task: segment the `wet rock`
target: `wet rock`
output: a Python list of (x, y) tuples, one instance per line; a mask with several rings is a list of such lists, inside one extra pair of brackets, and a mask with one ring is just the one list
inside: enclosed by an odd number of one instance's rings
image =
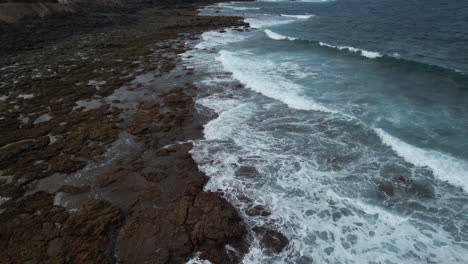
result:
[(391, 198), (399, 198), (415, 196), (421, 198), (430, 198), (434, 197), (434, 192), (430, 185), (426, 185), (422, 183), (417, 182), (411, 179), (407, 178), (403, 176), (397, 176), (399, 177), (394, 177), (392, 182), (385, 182), (378, 185), (378, 190), (382, 193)]
[(63, 154), (64, 155), (57, 156), (52, 159), (51, 159), (49, 163), (52, 170), (56, 172), (66, 173), (70, 173), (82, 168), (86, 165), (86, 161), (72, 160), (72, 159), (71, 155)]
[(80, 194), (85, 192), (89, 192), (91, 190), (91, 186), (89, 185), (71, 186), (73, 185), (63, 185), (59, 188), (58, 192), (62, 192), (70, 194)]
[(400, 176), (393, 178), (398, 182), (405, 184), (411, 184), (413, 181), (403, 176)]
[(152, 101), (147, 101), (149, 102), (144, 102), (142, 106), (141, 107), (142, 110), (150, 110), (154, 108), (158, 108), (158, 110), (160, 106), (158, 102)]
[(56, 238), (50, 241), (49, 242), (47, 248), (47, 255), (50, 257), (55, 257), (59, 255), (61, 247), (62, 247), (62, 239), (60, 238)]
[(271, 254), (273, 253), (277, 254), (281, 252), (288, 244), (289, 242), (288, 238), (281, 233), (277, 231), (270, 229), (266, 227), (259, 227), (257, 226), (252, 229), (260, 238), (260, 243), (262, 248), (265, 249), (267, 254)]
[(221, 198), (216, 193), (200, 193), (195, 199), (193, 207), (189, 209), (189, 214), (187, 220), (188, 224), (193, 225), (192, 238), (195, 244), (202, 244), (204, 240), (209, 239), (215, 240), (217, 242), (221, 243), (232, 238), (240, 237), (244, 231), (242, 227), (238, 223), (240, 219), (235, 210), (227, 201)]
[(225, 263), (233, 261), (233, 256), (230, 256), (224, 249), (225, 244), (232, 242), (236, 240), (240, 240), (246, 231), (242, 225), (241, 220), (236, 211), (226, 200), (220, 197), (215, 193), (208, 193), (202, 192), (196, 197), (192, 207), (188, 210), (187, 222), (192, 228), (191, 237), (195, 247), (199, 249), (202, 253), (202, 257), (207, 259), (216, 263)]
[(117, 168), (103, 175), (99, 180), (99, 187), (103, 188), (108, 186), (118, 181), (120, 181), (126, 179), (130, 172), (128, 169), (121, 168)]
[(157, 156), (166, 156), (170, 154), (170, 151), (165, 148), (162, 148), (158, 150), (155, 152), (156, 157)]
[(252, 216), (267, 216), (271, 215), (271, 212), (266, 208), (262, 205), (256, 205), (256, 206), (249, 208), (246, 212), (247, 215)]
[(110, 248), (111, 237), (116, 230), (123, 223), (124, 217), (123, 213), (118, 209), (106, 201), (100, 200), (91, 200), (84, 204), (83, 208), (75, 215), (68, 220), (64, 225), (60, 233), (63, 238), (63, 243), (60, 251), (65, 255), (69, 262), (80, 263), (111, 263), (110, 256), (106, 253)]
[(420, 198), (433, 198), (434, 196), (434, 191), (431, 186), (422, 184), (414, 182), (409, 186), (408, 191), (413, 194)]
[(165, 172), (159, 171), (154, 172), (144, 173), (143, 175), (146, 180), (152, 182), (159, 182), (167, 178), (168, 176)]
[(191, 169), (196, 170), (197, 168), (197, 166), (195, 162), (190, 158), (179, 162), (176, 164), (176, 168), (180, 170), (187, 169)]
[[(245, 252), (246, 245), (242, 246), (243, 227), (235, 209), (217, 194), (202, 194), (206, 176), (199, 172), (191, 157), (183, 154), (189, 150), (175, 143), (196, 135), (191, 126), (195, 126), (193, 100), (196, 88), (193, 84), (177, 87), (160, 96), (160, 103), (148, 102), (139, 105), (137, 109), (131, 109), (120, 117), (122, 111), (107, 104), (104, 98), (118, 88), (131, 86), (131, 91), (148, 93), (153, 87), (141, 83), (129, 84), (135, 77), (118, 76), (120, 72), (127, 75), (136, 69), (142, 74), (152, 71), (169, 72), (175, 67), (175, 59), (162, 56), (168, 52), (178, 54), (186, 50), (168, 43), (165, 51), (150, 50), (158, 40), (175, 38), (180, 31), (197, 33), (207, 29), (216, 30), (237, 22), (238, 18), (220, 18), (210, 22), (211, 18), (197, 18), (198, 28), (187, 18), (195, 18), (194, 10), (177, 9), (182, 15), (175, 20), (171, 10), (153, 10), (144, 17), (145, 23), (123, 30), (120, 26), (114, 33), (112, 26), (97, 34), (92, 33), (76, 36), (72, 42), (56, 43), (52, 49), (41, 49), (41, 54), (29, 53), (18, 61), (20, 67), (27, 66), (16, 73), (14, 78), (0, 76), (1, 81), (7, 81), (6, 92), (34, 94), (35, 100), (18, 100), (16, 112), (0, 111), (0, 147), (30, 138), (35, 143), (16, 146), (0, 156), (0, 165), (5, 167), (4, 175), (14, 175), (12, 182), (0, 185), (0, 195), (13, 198), (2, 205), (5, 210), (0, 216), (0, 263), (113, 263), (115, 252), (123, 263), (185, 263), (194, 252), (202, 251), (202, 257), (217, 263), (240, 263), (240, 256), (225, 251), (227, 243), (240, 252)], [(99, 191), (115, 205), (105, 201), (81, 201), (84, 205), (71, 215), (62, 206), (54, 206), (52, 194), (40, 193), (17, 200), (26, 192), (27, 183), (46, 177), (56, 172), (69, 173), (83, 168), (87, 161), (100, 162), (99, 157), (123, 130), (127, 130), (143, 145), (141, 154), (152, 153), (162, 146), (174, 145), (147, 159), (132, 160), (126, 159), (91, 184), (106, 188)], [(21, 74), (31, 72), (38, 63), (58, 73), (35, 80), (18, 78)], [(155, 169), (173, 178), (174, 186), (162, 186), (157, 182), (164, 174), (147, 176), (155, 181), (145, 182), (141, 176)], [(100, 100), (102, 107), (91, 109), (75, 108), (77, 101), (95, 100)], [(81, 194), (88, 187), (65, 185), (60, 188), (61, 192)], [(117, 239), (119, 250), (114, 252), (112, 239), (123, 222), (123, 213), (127, 220)], [(33, 124), (35, 118), (46, 112), (55, 118), (45, 122)], [(87, 85), (88, 80), (106, 81), (102, 86)], [(168, 166), (151, 168), (152, 158)], [(128, 199), (127, 205), (122, 207), (119, 199)], [(0, 104), (1, 110), (9, 110), (6, 104)], [(27, 117), (29, 113), (25, 124), (17, 117)], [(124, 213), (116, 209), (117, 205), (125, 209)], [(112, 15), (105, 14), (106, 19), (114, 19)], [(94, 25), (84, 20), (94, 31)], [(7, 85), (18, 79), (17, 85)], [(137, 59), (140, 63), (130, 66)], [(117, 98), (113, 103), (121, 102)]]
[(9, 145), (0, 149), (0, 168), (4, 168), (10, 165), (14, 161), (29, 151), (33, 151), (45, 148), (50, 142), (48, 138), (44, 137), (38, 140), (27, 140)]
[(68, 214), (64, 208), (53, 206), (53, 199), (52, 195), (45, 192), (38, 192), (26, 197), (20, 201), (9, 201), (3, 205), (6, 209), (0, 216), (0, 246), (2, 249), (0, 252), (0, 263), (26, 263), (29, 261), (43, 262), (49, 258), (47, 254), (48, 245), (48, 241), (59, 238), (59, 228), (53, 223), (62, 223), (67, 220)]
[(382, 192), (388, 196), (388, 197), (392, 197), (394, 195), (395, 191), (393, 185), (390, 183), (383, 183), (378, 185), (378, 190)]

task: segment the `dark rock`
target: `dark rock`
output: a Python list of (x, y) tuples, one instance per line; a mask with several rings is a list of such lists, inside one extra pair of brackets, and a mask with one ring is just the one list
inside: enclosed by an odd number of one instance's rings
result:
[(103, 188), (108, 186), (118, 181), (126, 179), (130, 172), (128, 169), (120, 168), (118, 168), (104, 174), (99, 180), (99, 187)]
[(146, 180), (152, 182), (159, 182), (167, 178), (169, 176), (164, 172), (160, 171), (156, 171), (154, 172), (144, 173), (143, 175)]
[(390, 183), (383, 183), (378, 185), (378, 190), (384, 193), (389, 197), (392, 197), (394, 195), (395, 191), (393, 185)]
[(121, 211), (110, 204), (109, 202), (101, 200), (91, 200), (84, 204), (83, 208), (75, 215), (68, 220), (64, 225), (60, 233), (63, 238), (61, 250), (69, 262), (80, 263), (111, 263), (110, 256), (105, 253), (109, 250), (111, 237), (114, 232), (123, 223), (124, 217)]
[(69, 185), (63, 185), (59, 188), (58, 192), (62, 192), (70, 194), (80, 194), (85, 192), (89, 192), (92, 186), (88, 185), (73, 186)]
[(434, 196), (434, 191), (429, 185), (425, 185), (418, 183), (414, 182), (409, 186), (408, 191), (411, 193), (421, 198), (433, 198)]
[(265, 249), (267, 254), (275, 253), (277, 254), (281, 252), (288, 244), (289, 242), (288, 238), (278, 231), (272, 230), (266, 227), (259, 227), (257, 226), (252, 229), (260, 238), (260, 243), (262, 248)]
[(256, 206), (249, 208), (246, 212), (247, 215), (252, 216), (267, 216), (271, 215), (271, 212), (266, 208), (262, 205), (256, 205)]

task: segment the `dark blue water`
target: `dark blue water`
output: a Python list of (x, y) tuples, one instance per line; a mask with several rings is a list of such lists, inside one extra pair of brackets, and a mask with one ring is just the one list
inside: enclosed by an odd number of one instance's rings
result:
[(468, 1), (457, 0), (342, 0), (315, 4), (298, 2), (293, 4), (285, 2), (258, 2), (253, 5), (263, 8), (259, 10), (248, 10), (253, 13), (286, 14), (315, 14), (316, 18), (300, 23), (295, 23), (293, 27), (288, 27), (288, 32), (293, 36), (303, 39), (320, 41), (339, 46), (352, 46), (389, 55), (396, 55), (408, 59), (442, 67), (467, 72), (468, 70)]
[[(254, 2), (221, 4), (204, 10), (209, 14), (219, 10), (221, 14), (242, 16), (255, 30), (249, 32), (205, 33), (190, 61), (210, 74), (199, 85), (213, 88), (213, 96), (199, 99), (198, 103), (218, 113), (218, 117), (205, 126), (205, 139), (195, 144), (194, 155), (202, 170), (211, 177), (208, 189), (223, 189), (232, 203), (239, 207), (248, 225), (268, 225), (286, 234), (292, 242), (282, 254), (272, 256), (262, 250), (253, 233), (252, 251), (244, 258), (245, 263), (312, 263), (363, 263), (465, 263), (468, 258), (468, 123), (468, 44), (468, 1), (339, 0), (335, 1), (312, 1), (306, 2)], [(248, 216), (243, 211), (256, 204), (265, 205), (273, 211), (269, 217)], [(235, 172), (242, 166), (254, 167), (260, 176), (253, 178), (239, 178)], [(249, 89), (234, 89), (227, 84), (233, 78), (241, 82)], [(244, 196), (249, 197), (254, 202), (245, 202)]]

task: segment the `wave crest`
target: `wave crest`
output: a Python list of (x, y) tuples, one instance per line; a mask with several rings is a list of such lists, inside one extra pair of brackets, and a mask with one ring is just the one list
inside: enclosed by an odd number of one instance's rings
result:
[(305, 20), (310, 18), (316, 15), (291, 15), (281, 14), (282, 17), (286, 17), (291, 18), (301, 19)]
[(346, 50), (350, 52), (357, 53), (365, 57), (372, 59), (383, 57), (383, 55), (378, 52), (369, 51), (362, 49), (352, 47), (348, 46), (336, 46), (328, 44), (323, 42), (319, 42), (319, 45), (324, 47), (333, 48), (340, 50)]
[(264, 31), (269, 38), (276, 40), (289, 40), (293, 41), (298, 39), (296, 38), (285, 36), (281, 34), (275, 32), (268, 29), (264, 30)]
[(434, 176), (443, 181), (446, 181), (454, 186), (461, 187), (466, 192), (468, 192), (468, 183), (466, 180), (466, 174), (468, 171), (468, 163), (449, 155), (432, 150), (421, 149), (402, 141), (399, 139), (390, 135), (380, 128), (376, 128), (375, 131), (383, 143), (384, 144), (392, 148), (397, 154), (399, 156), (416, 166), (430, 168), (433, 172)]

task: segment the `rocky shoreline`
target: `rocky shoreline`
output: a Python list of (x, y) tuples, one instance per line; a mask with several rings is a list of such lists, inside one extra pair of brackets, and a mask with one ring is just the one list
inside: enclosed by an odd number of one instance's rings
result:
[[(63, 40), (56, 40), (36, 50), (22, 52), (3, 60), (0, 69), (0, 128), (2, 136), (0, 140), (0, 211), (0, 263), (184, 263), (198, 251), (201, 257), (215, 263), (238, 263), (248, 248), (246, 229), (236, 210), (218, 193), (204, 192), (203, 187), (208, 179), (198, 169), (190, 154), (191, 146), (190, 139), (201, 137), (203, 119), (195, 111), (193, 98), (199, 89), (191, 82), (194, 72), (183, 67), (176, 55), (186, 51), (185, 41), (197, 39), (201, 32), (234, 26), (244, 31), (247, 25), (233, 17), (199, 17), (195, 6), (174, 9), (143, 9), (133, 14), (138, 20), (125, 25), (117, 25), (74, 35)], [(231, 251), (224, 248), (229, 243)]]

